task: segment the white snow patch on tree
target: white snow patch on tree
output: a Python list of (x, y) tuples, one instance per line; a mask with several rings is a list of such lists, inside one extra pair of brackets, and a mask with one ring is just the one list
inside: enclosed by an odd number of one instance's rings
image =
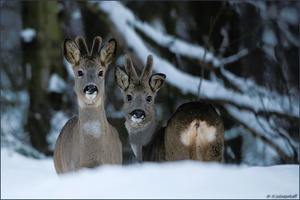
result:
[(30, 42), (36, 37), (36, 30), (32, 28), (25, 28), (27, 29), (23, 29), (20, 34), (22, 38), (24, 41), (25, 42), (29, 43)]
[(49, 80), (49, 84), (48, 89), (49, 92), (55, 92), (60, 93), (64, 91), (67, 87), (66, 83), (65, 82), (58, 74), (54, 73), (55, 74), (52, 74)]

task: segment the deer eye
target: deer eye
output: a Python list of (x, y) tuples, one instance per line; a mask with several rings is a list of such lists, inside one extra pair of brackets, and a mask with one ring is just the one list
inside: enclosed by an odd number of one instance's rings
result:
[(126, 97), (127, 101), (131, 101), (132, 100), (132, 96), (131, 95), (127, 95)]
[(146, 99), (147, 102), (151, 102), (152, 101), (152, 97), (151, 96), (147, 96)]
[(98, 76), (102, 77), (103, 75), (103, 71), (99, 71)]
[(83, 75), (83, 71), (79, 70), (78, 69), (77, 75), (78, 73), (78, 77), (82, 77)]

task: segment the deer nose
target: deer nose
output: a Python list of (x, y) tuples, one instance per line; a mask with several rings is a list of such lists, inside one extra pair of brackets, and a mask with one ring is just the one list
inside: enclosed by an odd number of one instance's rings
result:
[(134, 110), (129, 114), (132, 115), (134, 118), (139, 119), (144, 119), (145, 117), (145, 112), (143, 110), (137, 109), (135, 110)]
[(93, 85), (87, 85), (84, 89), (84, 93), (87, 94), (85, 93), (90, 94), (94, 94), (94, 92), (98, 93), (98, 89), (97, 86)]

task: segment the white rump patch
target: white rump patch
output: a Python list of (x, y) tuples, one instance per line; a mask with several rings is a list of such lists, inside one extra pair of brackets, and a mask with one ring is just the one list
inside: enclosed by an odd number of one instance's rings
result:
[(216, 136), (216, 127), (212, 126), (209, 126), (205, 121), (195, 120), (188, 126), (188, 128), (181, 133), (180, 138), (181, 141), (185, 146), (189, 146), (195, 143), (198, 145), (199, 145), (199, 143), (211, 142), (215, 140)]
[(100, 123), (97, 121), (90, 121), (92, 122), (87, 122), (83, 124), (83, 129), (86, 133), (91, 134), (97, 137), (101, 135), (100, 127)]

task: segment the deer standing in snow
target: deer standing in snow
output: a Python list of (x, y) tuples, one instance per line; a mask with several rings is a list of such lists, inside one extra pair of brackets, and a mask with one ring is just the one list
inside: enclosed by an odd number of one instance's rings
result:
[(74, 171), (84, 167), (91, 168), (107, 163), (112, 164), (122, 164), (122, 145), (117, 131), (107, 120), (105, 113), (104, 104), (105, 100), (104, 96), (105, 90), (105, 73), (116, 53), (117, 47), (116, 41), (112, 39), (100, 49), (102, 41), (100, 35), (94, 38), (91, 51), (89, 52), (84, 38), (80, 37), (76, 37), (76, 44), (69, 39), (64, 40), (64, 55), (66, 59), (72, 66), (75, 76), (75, 90), (78, 102), (78, 115), (68, 121), (63, 128), (57, 140), (53, 157), (56, 171), (59, 174)]
[(157, 92), (162, 86), (166, 76), (160, 73), (152, 74), (153, 57), (150, 54), (147, 59), (146, 65), (139, 78), (134, 68), (133, 64), (129, 56), (125, 56), (124, 65), (125, 69), (117, 66), (115, 70), (115, 77), (117, 84), (122, 91), (124, 99), (124, 104), (123, 108), (126, 121), (125, 126), (129, 135), (129, 141), (136, 158), (140, 161), (170, 161), (190, 159), (204, 161), (214, 161), (221, 162), (222, 160), (224, 127), (221, 119), (214, 108), (209, 104), (200, 101), (190, 102), (183, 104), (178, 108), (173, 116), (169, 120), (166, 127), (159, 127), (156, 117), (156, 113), (154, 101)]

